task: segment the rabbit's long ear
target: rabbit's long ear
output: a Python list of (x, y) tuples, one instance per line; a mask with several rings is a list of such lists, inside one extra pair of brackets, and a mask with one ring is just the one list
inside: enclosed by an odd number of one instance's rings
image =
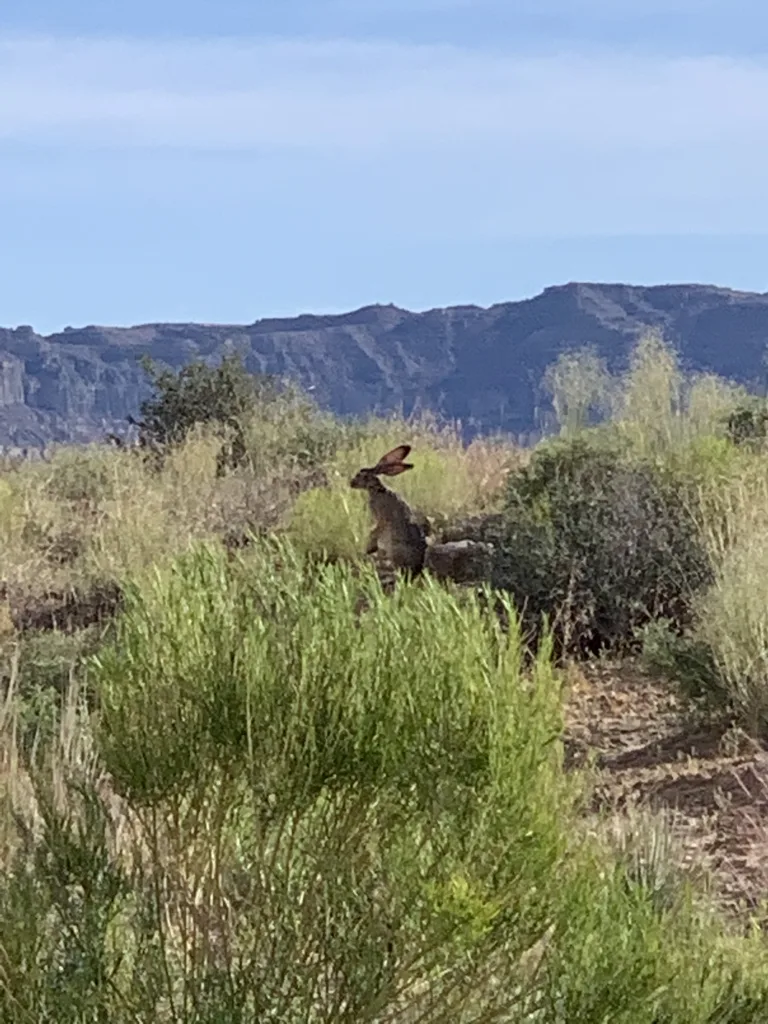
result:
[(377, 475), (398, 475), (407, 470), (414, 468), (412, 464), (401, 462), (381, 465), (376, 469)]
[(377, 464), (377, 470), (381, 470), (385, 466), (402, 463), (411, 450), (411, 445), (400, 445), (383, 455)]

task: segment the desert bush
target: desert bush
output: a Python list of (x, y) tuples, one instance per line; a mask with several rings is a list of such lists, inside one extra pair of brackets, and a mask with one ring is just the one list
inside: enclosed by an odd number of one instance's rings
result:
[[(700, 440), (727, 437), (733, 440), (744, 415), (739, 410), (758, 408), (743, 387), (712, 374), (684, 372), (676, 350), (656, 331), (650, 331), (639, 337), (631, 352), (627, 370), (622, 374), (609, 374), (606, 362), (590, 347), (562, 354), (545, 372), (542, 384), (551, 397), (557, 422), (563, 435), (572, 435), (599, 424), (609, 428), (638, 457), (664, 461), (677, 450)], [(752, 423), (754, 416), (749, 412), (747, 419)]]
[(280, 448), (285, 436), (276, 425), (254, 466), (223, 477), (217, 476), (217, 460), (223, 439), (216, 427), (194, 427), (183, 442), (168, 449), (159, 469), (128, 451), (100, 448), (57, 452), (49, 463), (29, 463), (0, 481), (0, 579), (32, 597), (46, 592), (85, 589), (108, 580), (119, 580), (158, 559), (184, 550), (193, 541), (279, 525), (288, 514), (298, 492), (316, 481), (316, 471)]
[(612, 424), (622, 438), (627, 440), (636, 455), (662, 462), (676, 455), (677, 451), (728, 437), (727, 424), (730, 414), (748, 397), (744, 388), (713, 374), (683, 372), (677, 352), (658, 334), (653, 332), (640, 338), (631, 355), (629, 370), (620, 383)]
[(67, 502), (77, 507), (81, 512), (97, 508), (101, 502), (110, 496), (112, 483), (111, 462), (111, 453), (99, 444), (81, 447), (61, 447), (54, 452), (49, 462), (39, 464), (33, 468), (44, 479), (46, 492), (52, 500)]
[(290, 383), (283, 383), (275, 401), (259, 402), (243, 420), (243, 436), (246, 452), (245, 463), (255, 475), (274, 473), (275, 465), (296, 470), (311, 471), (324, 467), (331, 461), (337, 450), (353, 442), (356, 432), (355, 424), (345, 422), (319, 409), (311, 399)]
[[(520, 672), (521, 649), (516, 629), (506, 633), (469, 597), (461, 604), (435, 584), (398, 590), (391, 600), (383, 595), (373, 574), (352, 575), (345, 567), (317, 564), (283, 542), (261, 541), (244, 560), (233, 563), (216, 547), (198, 548), (166, 569), (150, 571), (148, 584), (131, 594), (113, 646), (100, 653), (94, 670), (102, 705), (102, 735), (107, 766), (118, 784), (125, 774), (109, 759), (112, 746), (124, 753), (133, 745), (139, 769), (151, 728), (153, 749), (172, 748), (186, 730), (191, 746), (230, 763), (258, 760), (257, 776), (271, 806), (284, 785), (291, 801), (305, 790), (311, 794), (336, 779), (384, 786), (404, 775), (407, 789), (430, 770), (454, 788), (479, 786), (490, 765), (491, 721), (499, 702), (512, 699), (506, 674)], [(538, 697), (549, 710), (551, 735), (557, 732), (560, 699), (549, 675)], [(462, 634), (461, 655), (442, 644), (449, 628)], [(263, 721), (257, 734), (248, 724), (248, 707), (260, 707)], [(433, 751), (424, 740), (436, 726), (442, 741)], [(360, 586), (367, 610), (360, 614), (352, 591)], [(535, 736), (545, 726), (528, 722)], [(203, 731), (190, 738), (193, 724)], [(424, 672), (435, 673), (426, 686)], [(155, 781), (169, 773), (157, 770)], [(178, 719), (188, 724), (180, 733)]]
[(698, 602), (694, 635), (700, 644), (706, 645), (723, 685), (725, 709), (731, 709), (748, 731), (757, 735), (768, 735), (768, 589), (765, 581), (768, 571), (768, 530), (742, 535), (719, 560), (713, 584)]
[[(489, 971), (505, 969), (513, 983), (515, 962), (544, 931), (550, 898), (536, 881), (563, 857), (569, 786), (559, 768), (560, 699), (545, 651), (524, 678), (519, 631), (505, 632), (470, 599), (461, 604), (437, 586), (401, 589), (387, 601), (372, 576), (363, 577), (366, 610), (358, 614), (350, 575), (339, 567), (313, 566), (284, 545), (266, 544), (237, 565), (212, 548), (197, 550), (165, 570), (152, 572), (129, 598), (116, 641), (94, 661), (94, 680), (100, 699), (98, 745), (115, 791), (158, 829), (148, 846), (162, 848), (168, 862), (150, 864), (163, 883), (206, 893), (205, 918), (213, 932), (226, 931), (220, 951), (201, 949), (200, 976), (183, 971), (177, 981), (200, 998), (215, 969), (236, 975), (242, 999), (279, 1019), (413, 1019), (490, 1019), (490, 1006), (519, 1003), (514, 986), (494, 993)], [(237, 907), (237, 923), (226, 918), (220, 898)], [(219, 852), (217, 864), (202, 853), (213, 842)], [(169, 932), (165, 940), (177, 950), (180, 936)]]
[(732, 412), (749, 399), (748, 391), (741, 385), (710, 373), (701, 373), (688, 376), (685, 394), (685, 408), (687, 428), (687, 436), (689, 440), (701, 437), (729, 438), (727, 426)]
[[(638, 643), (638, 630), (658, 619), (667, 619), (678, 637), (692, 623), (694, 598), (713, 577), (713, 561), (702, 533), (724, 519), (723, 493), (748, 470), (749, 453), (738, 450), (726, 435), (727, 414), (735, 408), (744, 390), (711, 375), (684, 374), (675, 351), (654, 331), (638, 339), (623, 378), (610, 378), (604, 364), (589, 350), (562, 357), (547, 376), (561, 423), (562, 438), (543, 442), (533, 453), (528, 465), (510, 476), (503, 528), (495, 540), (499, 548), (495, 583), (513, 591), (532, 627), (546, 614), (555, 623), (563, 647), (575, 651), (633, 647)], [(604, 421), (585, 430), (584, 426), (602, 412)]]
[(736, 445), (762, 446), (768, 433), (768, 410), (765, 405), (765, 401), (756, 397), (748, 402), (743, 402), (730, 412), (726, 421), (726, 428), (729, 439)]
[(649, 332), (638, 340), (631, 354), (629, 369), (621, 381), (621, 395), (614, 421), (622, 436), (627, 439), (635, 452), (641, 456), (652, 456), (667, 449), (678, 439), (684, 419), (684, 393), (685, 379), (676, 353), (672, 347), (666, 344), (659, 332)]
[(768, 592), (764, 583), (768, 565), (768, 465), (765, 457), (731, 446), (730, 472), (721, 476), (719, 489), (703, 489), (699, 512), (700, 532), (712, 569), (710, 584), (697, 595), (692, 605), (693, 617), (685, 634), (673, 636), (668, 623), (661, 622), (646, 628), (644, 642), (646, 662), (679, 684), (683, 693), (712, 713), (731, 715), (750, 733), (768, 735), (768, 662), (765, 655), (768, 632)]
[(656, 618), (667, 617), (681, 630), (690, 622), (692, 597), (711, 577), (710, 561), (699, 538), (695, 518), (673, 483), (648, 462), (634, 459), (608, 435), (600, 432), (544, 443), (535, 450), (528, 465), (510, 477), (494, 576), (496, 584), (511, 592), (534, 628), (544, 615), (556, 624), (563, 648), (576, 651), (626, 648), (636, 642), (637, 629)]
[[(56, 480), (61, 464), (27, 464), (4, 479), (0, 499), (0, 579), (12, 585), (24, 585), (42, 588), (53, 586), (78, 573), (77, 565), (85, 546), (85, 536), (96, 520), (90, 503), (100, 484), (88, 471), (88, 456), (83, 456), (77, 470), (83, 470), (83, 479), (71, 491), (72, 477), (62, 481), (60, 488)], [(90, 488), (87, 499), (80, 487), (81, 483)], [(70, 500), (75, 493), (80, 494), (80, 500)]]
[(292, 383), (270, 375), (249, 373), (238, 355), (227, 355), (217, 367), (196, 361), (176, 372), (158, 369), (147, 359), (143, 365), (155, 394), (141, 404), (141, 439), (150, 446), (178, 445), (203, 425), (214, 429), (220, 441), (216, 464), (218, 476), (244, 465), (256, 474), (273, 474), (275, 463), (305, 470), (318, 467), (332, 455), (346, 433), (344, 424), (324, 413)]
[(711, 374), (686, 373), (681, 366), (677, 352), (658, 332), (652, 331), (639, 338), (631, 354), (629, 369), (618, 382), (617, 396), (611, 421), (613, 429), (628, 442), (633, 452), (639, 457), (662, 460), (680, 446), (688, 445), (699, 439), (725, 436), (728, 416), (746, 396), (745, 388)]

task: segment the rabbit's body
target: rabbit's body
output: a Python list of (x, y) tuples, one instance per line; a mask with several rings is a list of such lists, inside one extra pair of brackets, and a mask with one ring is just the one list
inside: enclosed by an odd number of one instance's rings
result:
[(396, 475), (413, 467), (403, 461), (410, 450), (410, 446), (402, 445), (386, 454), (375, 467), (361, 469), (349, 484), (352, 488), (367, 490), (370, 510), (374, 520), (374, 526), (366, 549), (368, 554), (380, 553), (397, 570), (403, 570), (413, 577), (423, 570), (427, 547), (428, 524), (424, 518), (413, 511), (402, 498), (384, 486), (378, 475)]
[(427, 544), (423, 527), (417, 522), (412, 511), (405, 501), (384, 486), (380, 481), (376, 480), (376, 489), (368, 488), (369, 507), (375, 523), (369, 540), (368, 553), (378, 552), (396, 568), (408, 569), (413, 572), (419, 572), (423, 567)]

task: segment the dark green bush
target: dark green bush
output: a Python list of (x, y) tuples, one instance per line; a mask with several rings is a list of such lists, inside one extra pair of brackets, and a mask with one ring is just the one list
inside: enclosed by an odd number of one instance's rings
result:
[(163, 445), (182, 442), (192, 429), (199, 424), (214, 423), (233, 428), (240, 427), (245, 416), (252, 411), (258, 401), (275, 400), (279, 390), (279, 384), (270, 376), (249, 374), (239, 355), (229, 355), (224, 357), (218, 366), (212, 367), (203, 362), (190, 363), (177, 372), (158, 368), (148, 357), (141, 362), (154, 393), (152, 398), (145, 400), (141, 407), (142, 422), (141, 426), (142, 436), (147, 443)]
[(736, 445), (753, 445), (763, 443), (768, 433), (768, 410), (762, 400), (756, 400), (751, 403), (743, 403), (733, 410), (729, 415), (726, 422), (726, 430), (728, 438)]
[(510, 477), (495, 566), (495, 585), (512, 592), (529, 626), (538, 629), (544, 615), (554, 624), (562, 650), (581, 653), (630, 648), (637, 643), (636, 631), (649, 621), (665, 616), (681, 631), (690, 621), (692, 595), (710, 579), (710, 565), (693, 521), (674, 482), (653, 465), (630, 457), (623, 448), (598, 430), (592, 434), (547, 442), (538, 448), (527, 466)]

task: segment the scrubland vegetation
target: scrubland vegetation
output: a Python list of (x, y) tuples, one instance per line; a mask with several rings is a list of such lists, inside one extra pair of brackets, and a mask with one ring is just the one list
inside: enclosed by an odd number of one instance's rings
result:
[[(760, 907), (736, 916), (716, 905), (704, 876), (684, 863), (663, 817), (650, 811), (616, 817), (591, 812), (592, 772), (566, 769), (563, 716), (571, 665), (586, 657), (639, 655), (687, 700), (691, 715), (734, 721), (759, 741), (768, 733), (768, 468), (762, 405), (725, 381), (685, 376), (660, 338), (641, 339), (626, 374), (616, 379), (590, 351), (564, 357), (547, 375), (562, 432), (528, 452), (501, 438), (462, 444), (456, 431), (425, 419), (338, 423), (290, 388), (246, 378), (236, 363), (156, 377), (156, 399), (144, 411), (144, 449), (60, 449), (46, 462), (6, 465), (0, 477), (0, 671), (3, 681), (0, 721), (0, 1020), (17, 1022), (517, 1022), (529, 1024), (748, 1024), (768, 1021), (768, 952)], [(493, 576), (482, 588), (458, 587), (427, 577), (386, 594), (363, 550), (368, 523), (364, 496), (348, 488), (350, 474), (402, 440), (412, 444), (416, 469), (393, 485), (431, 518), (436, 535), (451, 529), (494, 542)]]

